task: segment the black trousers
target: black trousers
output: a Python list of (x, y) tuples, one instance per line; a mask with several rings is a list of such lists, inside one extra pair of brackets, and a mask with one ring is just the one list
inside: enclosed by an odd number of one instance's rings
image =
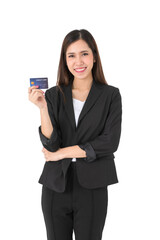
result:
[(67, 177), (68, 181), (66, 187), (65, 192), (59, 193), (44, 186), (42, 188), (42, 199), (41, 197), (42, 210), (44, 218), (48, 240), (72, 240), (73, 230), (75, 235), (75, 240), (101, 240), (106, 217), (107, 213), (108, 201), (108, 190), (107, 186), (102, 188), (92, 189), (87, 189), (82, 187), (79, 183), (77, 178), (76, 167), (76, 162), (71, 162), (67, 173)]

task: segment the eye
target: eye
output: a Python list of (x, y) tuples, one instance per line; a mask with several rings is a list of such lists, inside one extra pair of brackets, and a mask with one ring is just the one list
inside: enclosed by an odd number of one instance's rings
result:
[(84, 53), (83, 55), (88, 55), (88, 53)]
[(69, 55), (69, 59), (71, 57), (74, 57), (74, 55)]

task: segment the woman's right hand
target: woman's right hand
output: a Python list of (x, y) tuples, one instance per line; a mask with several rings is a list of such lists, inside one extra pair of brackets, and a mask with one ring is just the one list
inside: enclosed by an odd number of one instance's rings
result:
[(41, 89), (37, 89), (37, 86), (31, 86), (33, 87), (29, 87), (28, 90), (28, 99), (38, 107), (41, 109), (47, 107), (47, 103), (45, 99), (44, 93)]

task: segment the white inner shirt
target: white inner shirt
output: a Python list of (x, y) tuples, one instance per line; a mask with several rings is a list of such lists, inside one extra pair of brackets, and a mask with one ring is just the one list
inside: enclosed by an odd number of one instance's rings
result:
[[(79, 116), (85, 102), (86, 101), (81, 101), (77, 99), (73, 98), (74, 113), (75, 114), (76, 126), (77, 126)], [(72, 162), (76, 162), (76, 158), (72, 158)]]

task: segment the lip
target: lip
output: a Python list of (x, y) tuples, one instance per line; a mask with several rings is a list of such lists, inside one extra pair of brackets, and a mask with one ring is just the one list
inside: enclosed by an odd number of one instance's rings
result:
[[(87, 67), (82, 67), (84, 68), (75, 68), (74, 70), (78, 73), (81, 73), (85, 71)], [(81, 71), (80, 71), (80, 69), (85, 69)], [(75, 70), (79, 70), (79, 71), (77, 71)]]

